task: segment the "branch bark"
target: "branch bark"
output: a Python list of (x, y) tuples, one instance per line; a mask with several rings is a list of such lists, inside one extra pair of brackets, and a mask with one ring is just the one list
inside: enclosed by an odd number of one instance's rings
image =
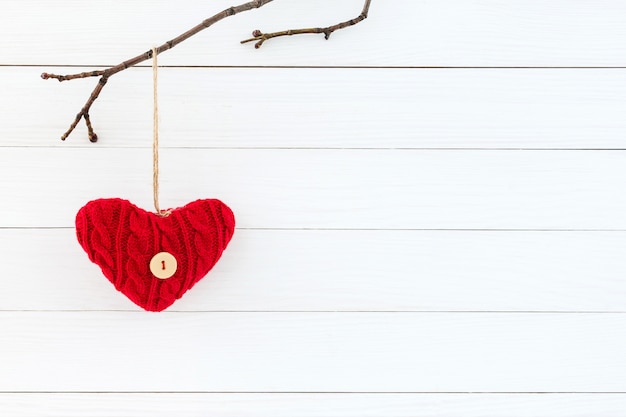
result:
[(356, 24), (367, 18), (371, 1), (372, 0), (366, 0), (362, 11), (360, 15), (353, 19), (339, 23), (338, 24), (322, 28), (318, 27), (314, 28), (294, 29), (270, 33), (263, 33), (258, 29), (252, 32), (252, 38), (241, 41), (242, 44), (248, 42), (257, 41), (254, 46), (258, 49), (262, 46), (264, 42), (272, 38), (284, 36), (289, 36), (301, 34), (318, 34), (322, 33), (325, 35), (325, 39), (328, 40), (332, 33), (336, 31)]
[[(99, 81), (85, 104), (78, 113), (67, 131), (61, 136), (61, 140), (65, 140), (73, 131), (83, 118), (88, 130), (88, 137), (91, 142), (96, 142), (98, 138), (91, 123), (89, 112), (93, 104), (106, 84), (109, 78), (119, 72), (152, 58), (153, 51), (152, 49), (105, 70), (98, 70), (65, 75), (59, 75), (45, 72), (40, 75), (44, 79), (56, 79), (60, 82), (89, 77), (100, 77)], [(259, 8), (274, 0), (255, 0), (223, 10), (173, 39), (156, 48), (157, 55), (172, 48), (203, 30), (211, 26), (215, 23), (228, 17), (249, 10)], [(242, 44), (253, 41), (257, 41), (255, 45), (257, 49), (267, 40), (276, 37), (310, 33), (324, 33), (327, 40), (334, 31), (354, 25), (367, 18), (371, 0), (366, 0), (360, 15), (353, 19), (324, 28), (297, 29), (264, 34), (258, 30), (253, 31), (253, 38), (241, 41)]]

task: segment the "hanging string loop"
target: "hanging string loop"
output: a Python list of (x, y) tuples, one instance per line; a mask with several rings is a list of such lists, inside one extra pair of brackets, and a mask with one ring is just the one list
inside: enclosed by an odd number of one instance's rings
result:
[(159, 131), (158, 120), (158, 93), (157, 89), (158, 79), (158, 64), (157, 59), (158, 51), (156, 47), (152, 47), (153, 87), (153, 199), (156, 212), (159, 216), (166, 217), (171, 213), (171, 210), (161, 210), (159, 203), (159, 154), (158, 152), (159, 144), (158, 129)]

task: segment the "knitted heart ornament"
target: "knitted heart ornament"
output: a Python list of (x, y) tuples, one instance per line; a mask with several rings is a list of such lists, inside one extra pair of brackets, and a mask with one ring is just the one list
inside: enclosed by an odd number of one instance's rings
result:
[(79, 210), (76, 217), (76, 230), (78, 241), (87, 254), (90, 260), (99, 266), (106, 277), (121, 292), (137, 305), (148, 311), (162, 311), (172, 304), (209, 272), (219, 259), (234, 233), (235, 221), (233, 213), (228, 206), (216, 199), (197, 200), (183, 207), (171, 210), (166, 217), (143, 210), (126, 200), (114, 198), (91, 201)]

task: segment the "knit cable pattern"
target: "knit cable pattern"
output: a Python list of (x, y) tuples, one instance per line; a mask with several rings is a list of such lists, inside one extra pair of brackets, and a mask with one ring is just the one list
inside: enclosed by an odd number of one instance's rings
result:
[[(162, 311), (171, 305), (208, 273), (217, 262), (234, 234), (235, 222), (234, 215), (228, 206), (216, 199), (198, 200), (173, 210), (166, 218), (144, 210), (123, 199), (94, 199), (80, 209), (76, 217), (76, 231), (78, 240), (92, 262), (98, 265), (107, 279), (134, 303), (148, 311)], [(153, 275), (149, 266), (152, 257), (161, 252), (168, 252), (176, 258), (178, 264), (176, 271), (169, 279), (159, 279)]]

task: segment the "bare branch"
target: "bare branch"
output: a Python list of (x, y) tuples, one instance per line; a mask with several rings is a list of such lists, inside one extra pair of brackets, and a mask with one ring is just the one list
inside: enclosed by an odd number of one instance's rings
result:
[(47, 73), (45, 72), (40, 75), (44, 79), (48, 79), (53, 78), (58, 80), (59, 82), (69, 80), (80, 78), (94, 77), (103, 75), (104, 73), (103, 69), (99, 71), (94, 69), (94, 71), (84, 72), (76, 74), (66, 75), (59, 75)]
[[(91, 142), (96, 142), (98, 138), (92, 126), (89, 114), (90, 109), (110, 77), (119, 72), (152, 58), (153, 51), (150, 50), (105, 70), (98, 70), (66, 75), (60, 75), (43, 72), (40, 76), (44, 79), (56, 79), (61, 82), (76, 79), (92, 77), (100, 77), (99, 81), (85, 104), (77, 115), (67, 131), (60, 138), (64, 141), (73, 131), (81, 120), (84, 119), (88, 130), (88, 137)], [(264, 6), (274, 0), (255, 0), (223, 10), (173, 39), (156, 48), (157, 55), (168, 50), (221, 20), (239, 13)], [(305, 33), (325, 33), (326, 40), (335, 31), (355, 24), (366, 19), (371, 0), (365, 0), (365, 4), (362, 12), (357, 18), (325, 28), (303, 29), (264, 34), (257, 30), (253, 32), (254, 38), (242, 41), (241, 43), (257, 40), (255, 47), (259, 48), (265, 40), (275, 37)]]
[(360, 15), (353, 19), (339, 23), (338, 24), (322, 28), (319, 27), (315, 28), (293, 29), (270, 33), (263, 33), (258, 29), (252, 32), (253, 37), (242, 41), (241, 44), (250, 42), (257, 41), (254, 46), (257, 49), (261, 47), (265, 41), (272, 38), (284, 36), (289, 36), (301, 34), (316, 34), (323, 33), (327, 41), (331, 34), (336, 31), (356, 24), (367, 18), (371, 1), (372, 0), (366, 0), (362, 11)]
[[(144, 61), (152, 58), (152, 49), (146, 52), (103, 71), (96, 71), (67, 75), (60, 75), (45, 73), (41, 75), (43, 79), (49, 79), (53, 78), (62, 81), (95, 76), (101, 77), (86, 103), (77, 115), (67, 131), (62, 135), (61, 139), (65, 140), (72, 132), (83, 117), (88, 130), (89, 141), (93, 142), (97, 142), (97, 135), (94, 131), (90, 121), (89, 112), (92, 105), (111, 76), (119, 72)], [(228, 8), (205, 20), (196, 26), (173, 39), (165, 43), (157, 48), (157, 55), (172, 48), (187, 39), (217, 22), (227, 17), (255, 8), (259, 8), (269, 3), (274, 0), (255, 0), (240, 5)]]

